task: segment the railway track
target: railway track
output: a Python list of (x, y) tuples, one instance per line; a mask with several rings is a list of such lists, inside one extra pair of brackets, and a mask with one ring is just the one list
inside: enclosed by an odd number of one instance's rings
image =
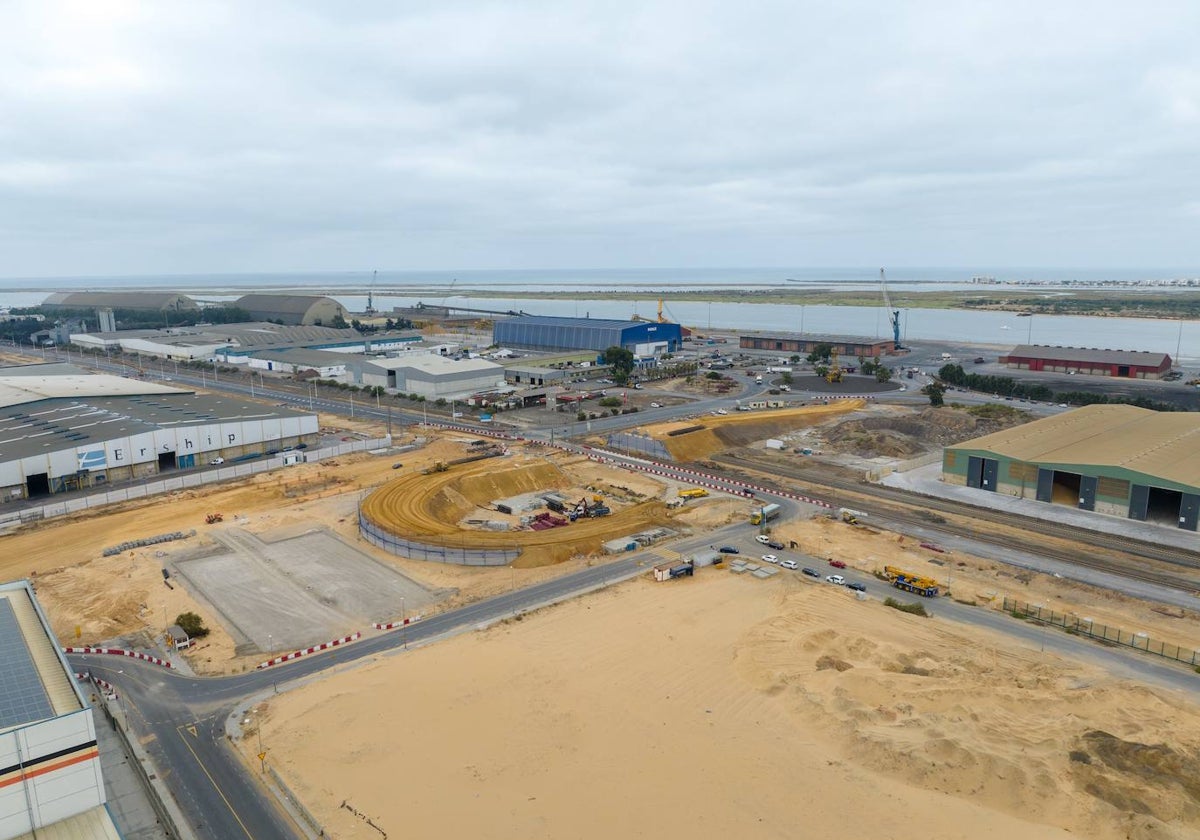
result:
[[(964, 503), (826, 475), (815, 477), (808, 472), (782, 465), (770, 464), (735, 455), (721, 455), (712, 459), (735, 469), (767, 472), (796, 482), (799, 489), (839, 506), (853, 507), (899, 523), (915, 524), (924, 529), (948, 536), (964, 536), (962, 528), (939, 520), (938, 513), (959, 516), (1043, 536), (1055, 537), (1082, 547), (1070, 549), (1045, 544), (1037, 546), (1037, 553), (1045, 557), (1127, 578), (1193, 592), (1200, 590), (1200, 553), (1123, 536), (1084, 530), (1065, 524), (973, 506)], [(861, 500), (864, 496), (880, 503), (876, 509)], [(1116, 557), (1106, 557), (1096, 553), (1095, 549), (1113, 553)]]

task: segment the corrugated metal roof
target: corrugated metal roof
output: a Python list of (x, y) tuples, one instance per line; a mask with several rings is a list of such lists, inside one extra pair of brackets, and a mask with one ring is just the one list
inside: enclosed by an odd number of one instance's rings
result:
[(433, 354), (429, 354), (403, 360), (405, 364), (388, 366), (398, 370), (407, 368), (421, 371), (435, 375), (470, 372), (494, 372), (502, 377), (503, 369), (499, 364), (482, 359), (470, 359), (456, 360)]
[(260, 312), (270, 312), (287, 313), (297, 315), (304, 315), (315, 305), (321, 303), (328, 303), (337, 305), (333, 299), (325, 296), (307, 296), (288, 294), (249, 294), (241, 296), (234, 304), (235, 307), (244, 309), (251, 313)]
[[(36, 840), (123, 840), (113, 822), (105, 805), (101, 805), (36, 830)], [(19, 836), (14, 840), (34, 840), (35, 834), (27, 833)]]
[(21, 721), (7, 720), (5, 728), (29, 724), (44, 719), (79, 711), (85, 707), (73, 686), (73, 676), (66, 671), (52, 632), (35, 606), (33, 589), (25, 580), (0, 585), (0, 597), (10, 609), (14, 624), (15, 637), (7, 641), (24, 647), (21, 654), (32, 666), (36, 673), (37, 689), (43, 693), (48, 704), (48, 715), (43, 712)]
[(62, 292), (50, 294), (41, 305), (49, 307), (79, 308), (106, 307), (140, 310), (194, 310), (198, 307), (194, 300), (185, 295), (171, 292)]
[(648, 322), (631, 321), (612, 319), (563, 317), (553, 316), (516, 316), (503, 319), (505, 323), (514, 324), (580, 328), (591, 329), (606, 329), (634, 327)]
[(1159, 352), (1066, 347), (1056, 346), (1023, 344), (1015, 347), (1007, 355), (1011, 357), (1031, 358), (1045, 360), (1059, 360), (1069, 362), (1113, 364), (1118, 365), (1137, 365), (1157, 368), (1169, 360), (1168, 354)]
[[(93, 397), (192, 393), (180, 388), (105, 374), (82, 374), (76, 375), (46, 375), (40, 376), (18, 375), (14, 376), (0, 375), (0, 409), (31, 403), (47, 399), (62, 398), (86, 399)], [(1, 375), (5, 370), (0, 368)]]
[(964, 442), (948, 448), (990, 451), (1017, 460), (1034, 463), (1094, 465), (1121, 468), (1200, 488), (1200, 414), (1185, 412), (1159, 412), (1127, 405), (1095, 405), (1085, 407)]
[(767, 340), (776, 339), (811, 342), (841, 344), (864, 344), (868, 345), (892, 343), (893, 339), (885, 338), (815, 333), (808, 332), (802, 333), (779, 332), (761, 333), (743, 333), (746, 338)]

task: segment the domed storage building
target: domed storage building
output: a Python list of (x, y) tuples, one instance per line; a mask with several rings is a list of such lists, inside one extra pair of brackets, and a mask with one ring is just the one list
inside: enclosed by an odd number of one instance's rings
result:
[(340, 304), (329, 297), (281, 294), (247, 294), (238, 299), (233, 305), (249, 312), (254, 320), (280, 322), (286, 325), (314, 325), (331, 326), (339, 316), (347, 321), (347, 310)]

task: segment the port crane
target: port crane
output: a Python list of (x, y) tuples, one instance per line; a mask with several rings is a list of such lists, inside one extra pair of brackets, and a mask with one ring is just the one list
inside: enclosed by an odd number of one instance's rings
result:
[(886, 283), (886, 276), (885, 271), (882, 267), (880, 271), (881, 283), (885, 308), (887, 310), (889, 322), (892, 329), (894, 345), (894, 350), (898, 350), (902, 349), (900, 332), (900, 309), (893, 310)]

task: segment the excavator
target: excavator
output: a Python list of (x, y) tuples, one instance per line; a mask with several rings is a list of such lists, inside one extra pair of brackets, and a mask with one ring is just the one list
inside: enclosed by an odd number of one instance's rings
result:
[(825, 375), (826, 381), (830, 383), (841, 383), (843, 380), (844, 372), (839, 364), (838, 357), (838, 353), (835, 348), (831, 353), (831, 363)]

